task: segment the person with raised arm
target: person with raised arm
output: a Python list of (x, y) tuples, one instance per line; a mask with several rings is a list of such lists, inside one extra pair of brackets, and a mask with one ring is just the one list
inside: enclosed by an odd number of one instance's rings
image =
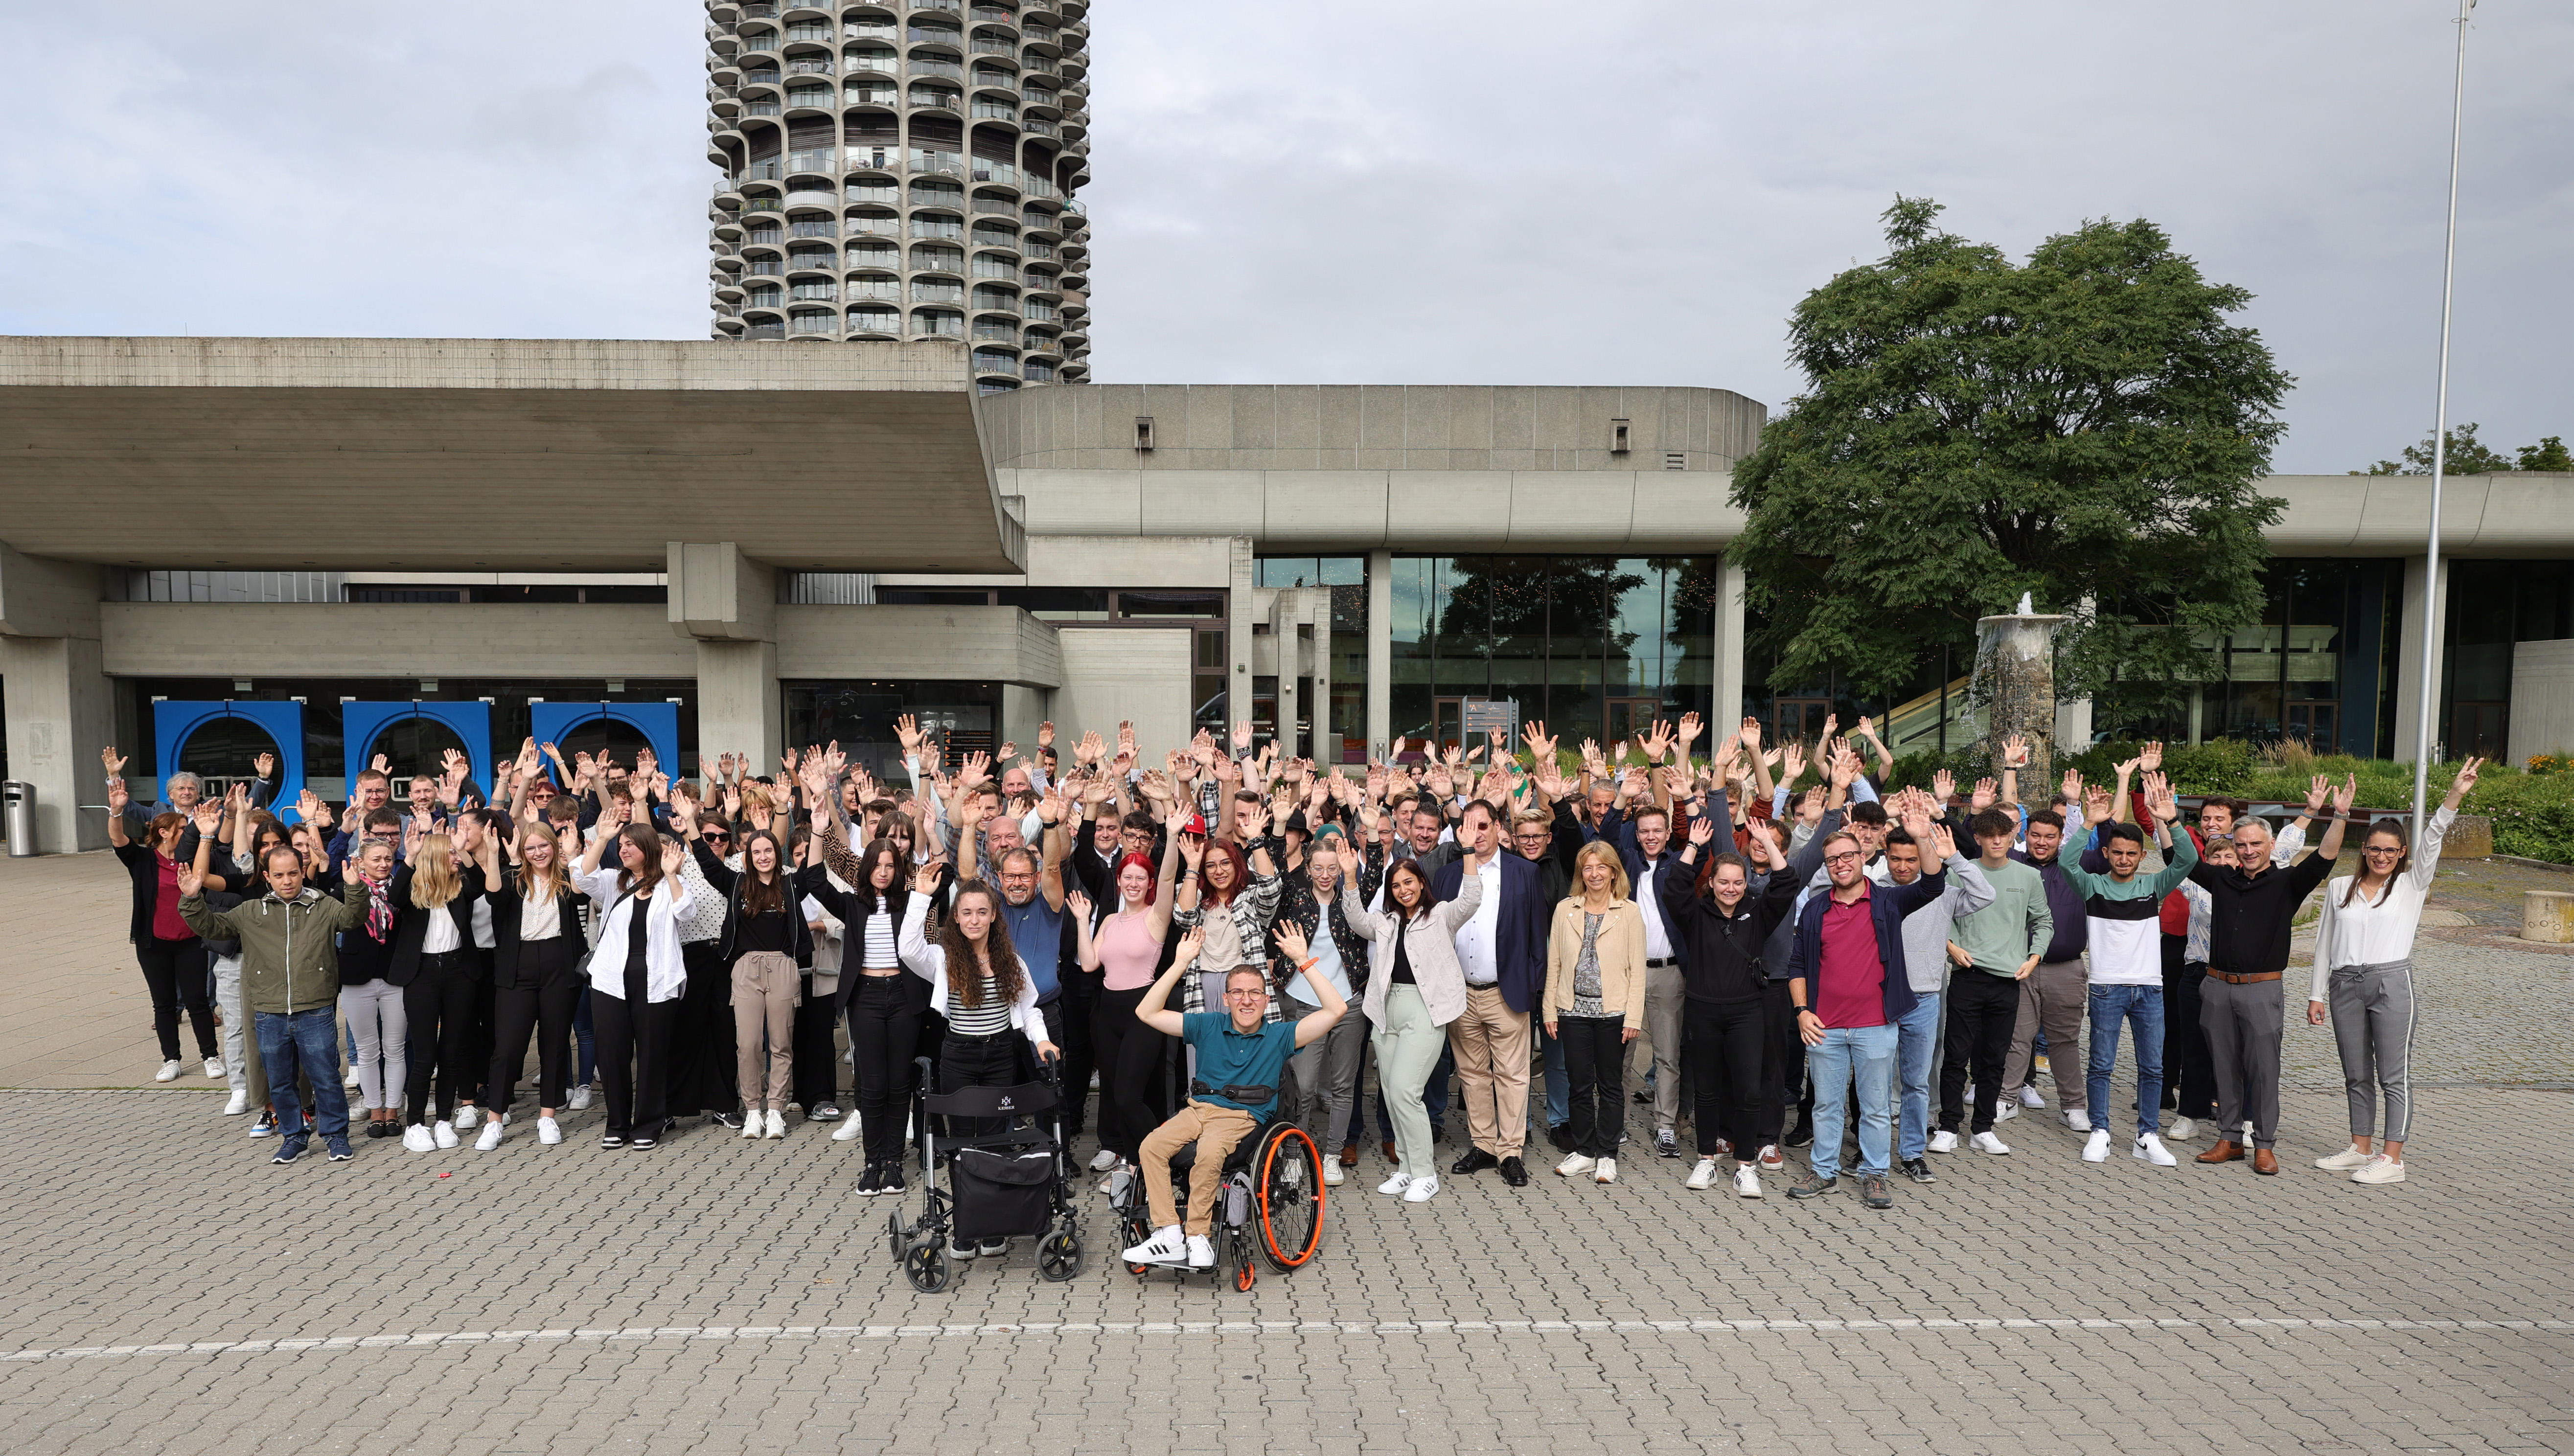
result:
[[(598, 1056), (608, 1098), (602, 1148), (655, 1148), (664, 1129), (665, 1064), (673, 1015), (687, 985), (687, 971), (680, 945), (680, 924), (694, 905), (680, 870), (686, 856), (679, 840), (661, 836), (645, 822), (627, 823), (634, 801), (620, 797), (604, 808), (600, 833), (581, 860), (579, 884), (592, 898), (601, 928), (589, 964)], [(602, 858), (614, 846), (616, 866), (603, 867)]]
[[(2060, 871), (2081, 895), (2087, 917), (2089, 1041), (2085, 1106), (2090, 1110), (2090, 1127), (2082, 1156), (2087, 1163), (2105, 1161), (2113, 1138), (2107, 1101), (2122, 1022), (2133, 1041), (2137, 1081), (2137, 1125), (2130, 1151), (2135, 1158), (2161, 1167), (2177, 1164), (2159, 1138), (2165, 1015), (2158, 922), (2162, 898), (2185, 880), (2199, 858), (2187, 833), (2172, 833), (2180, 812), (2162, 773), (2148, 770), (2142, 782), (2145, 798), (2166, 863), (2158, 872), (2142, 873), (2144, 835), (2136, 824), (2112, 820), (2118, 800), (2098, 788), (2088, 789), (2079, 802), (2085, 821), (2100, 837), (2108, 869), (2100, 875), (2067, 863)], [(2054, 1055), (2069, 1059), (2070, 1046)]]
[(194, 861), (199, 834), (189, 814), (174, 810), (157, 814), (145, 823), (141, 842), (130, 834), (129, 798), (124, 780), (115, 778), (108, 788), (110, 844), (132, 880), (132, 907), (128, 932), (152, 1002), (154, 1027), (163, 1059), (154, 1080), (173, 1081), (183, 1070), (178, 1030), (181, 1007), (186, 1009), (206, 1077), (225, 1076), (209, 991), (210, 979), (205, 943), (181, 913), (180, 871)]

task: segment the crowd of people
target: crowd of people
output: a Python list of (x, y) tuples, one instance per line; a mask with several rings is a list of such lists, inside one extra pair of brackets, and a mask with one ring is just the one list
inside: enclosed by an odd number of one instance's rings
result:
[[(1474, 744), (1393, 744), (1386, 759), (1346, 770), (1255, 748), (1248, 724), (1146, 762), (1130, 727), (955, 755), (903, 719), (901, 780), (880, 780), (827, 744), (765, 764), (724, 752), (675, 779), (646, 750), (630, 764), (530, 741), (480, 789), (461, 754), (409, 780), (402, 803), (379, 756), (336, 809), (308, 792), (283, 816), (249, 783), (216, 797), (179, 772), (149, 809), (133, 802), (109, 747), (110, 837), (133, 882), (130, 936), (150, 990), (166, 1082), (185, 1075), (178, 1025), (280, 1163), (352, 1156), (353, 1122), (412, 1151), (504, 1148), (531, 1118), (535, 1144), (563, 1143), (567, 1115), (603, 1100), (602, 1148), (648, 1149), (698, 1115), (750, 1139), (786, 1138), (793, 1112), (856, 1148), (855, 1193), (904, 1192), (915, 1060), (927, 1057), (941, 1089), (1060, 1077), (1063, 1125), (1103, 1184), (1145, 1171), (1160, 1229), (1129, 1258), (1199, 1263), (1207, 1209), (1175, 1210), (1164, 1167), (1184, 1141), (1209, 1165), (1274, 1108), (1325, 1147), (1324, 1181), (1341, 1184), (1376, 1144), (1388, 1197), (1429, 1203), (1449, 1180), (1484, 1174), (1520, 1188), (1541, 1137), (1560, 1176), (1611, 1185), (1667, 1158), (1689, 1189), (1814, 1199), (1851, 1182), (1866, 1207), (1890, 1207), (1896, 1178), (1932, 1184), (1940, 1154), (2011, 1155), (2000, 1124), (2043, 1108), (2042, 1073), (2086, 1163), (2126, 1150), (2147, 1165), (2241, 1161), (2274, 1175), (2291, 920), (2323, 888), (2307, 1016), (2334, 1029), (2349, 1091), (2350, 1145), (2316, 1164), (2367, 1185), (2402, 1181), (2410, 1112), (2411, 946), (2442, 840), (2480, 765), (2469, 759), (2418, 840), (2391, 817), (2364, 827), (2357, 872), (2333, 879), (2357, 785), (2315, 778), (2300, 813), (2278, 832), (2241, 800), (2206, 798), (2189, 826), (2153, 743), (2101, 785), (2072, 772), (2023, 806), (2024, 744), (2005, 741), (1996, 778), (1890, 789), (1894, 759), (1865, 718), (1851, 735), (1772, 745), (1752, 719), (1709, 744), (1694, 714), (1628, 742), (1564, 752), (1542, 723)], [(2123, 1040), (2134, 1105), (2111, 1099)]]

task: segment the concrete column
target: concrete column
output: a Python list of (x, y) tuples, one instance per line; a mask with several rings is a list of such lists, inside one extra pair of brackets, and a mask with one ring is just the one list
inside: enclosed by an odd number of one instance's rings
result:
[(1745, 668), (1745, 572), (1729, 558), (1723, 565), (1717, 600), (1713, 649), (1715, 665), (1712, 735), (1733, 730), (1748, 710), (1744, 705), (1748, 689)]
[(1304, 592), (1294, 589), (1278, 590), (1271, 607), (1270, 628), (1275, 647), (1278, 682), (1276, 731), (1282, 758), (1295, 753), (1295, 728), (1301, 707), (1297, 689), (1300, 664), (1297, 627), (1302, 616)]
[[(994, 743), (1015, 742), (1022, 755), (1033, 759), (1036, 755), (1038, 728), (1048, 717), (1048, 693), (1041, 689), (1006, 683), (1002, 687), (1000, 734)], [(1058, 763), (1068, 766), (1071, 760), (1068, 741), (1058, 739)], [(996, 761), (993, 772), (998, 776), (1001, 767)], [(1102, 734), (1106, 737), (1113, 737), (1113, 730)]]
[(1319, 769), (1341, 761), (1341, 741), (1337, 726), (1332, 720), (1334, 700), (1331, 687), (1332, 661), (1331, 650), (1332, 625), (1331, 588), (1319, 587), (1313, 592), (1309, 618), (1312, 626), (1311, 657), (1314, 701), (1310, 711), (1313, 719), (1314, 756)]
[[(2423, 716), (2427, 712), (2434, 720), (2430, 737), (2435, 746), (2445, 736), (2438, 721), (2441, 656), (2433, 657), (2434, 699), (2427, 705), (2421, 704), (2420, 685), (2423, 668), (2423, 628), (2428, 565), (2426, 556), (2406, 558), (2402, 608), (2399, 619), (2399, 656), (2394, 742), (2388, 745), (2388, 757), (2409, 762), (2418, 753)], [(2444, 656), (2446, 611), (2451, 559), (2442, 557), (2438, 589), (2428, 594), (2433, 613), (2435, 652)]]
[(697, 731), (701, 758), (726, 751), (752, 753), (755, 763), (775, 763), (782, 746), (782, 699), (778, 683), (775, 632), (776, 579), (772, 568), (746, 558), (732, 543), (667, 543), (668, 619), (675, 634), (696, 640), (698, 677)]
[(1380, 757), (1391, 738), (1391, 684), (1392, 552), (1370, 551), (1367, 561), (1368, 621), (1368, 674), (1365, 726), (1368, 757)]
[(1227, 637), (1227, 725), (1249, 721), (1253, 690), (1254, 563), (1251, 538), (1243, 537), (1229, 540), (1229, 613)]
[[(98, 568), (25, 556), (0, 543), (0, 679), (5, 679), (8, 775), (36, 787), (36, 852), (65, 852), (103, 847), (107, 843), (104, 812), (82, 812), (77, 805), (103, 803), (105, 791), (98, 753), (114, 735), (109, 682), (103, 672)], [(136, 744), (120, 744), (130, 754)]]

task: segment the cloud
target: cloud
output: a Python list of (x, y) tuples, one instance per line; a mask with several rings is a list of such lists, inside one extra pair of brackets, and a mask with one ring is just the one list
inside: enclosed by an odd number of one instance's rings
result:
[[(1707, 384), (1780, 403), (1800, 385), (1785, 363), (1784, 318), (1805, 291), (1882, 248), (1878, 215), (1897, 192), (1940, 199), (1951, 229), (2019, 251), (2088, 217), (2151, 217), (2213, 276), (2257, 295), (2247, 315), (2298, 379), (2281, 469), (2337, 472), (2382, 457), (2427, 431), (2433, 400), (2452, 30), (2439, 0), (2176, 0), (2154, 7), (1861, 0), (1825, 5), (1302, 0), (1101, 0), (1094, 10), (1094, 361), (1101, 380)], [(11, 332), (705, 338), (702, 8), (686, 0), (460, 1), (402, 9), (285, 2), (258, 14), (150, 0), (101, 15), (62, 7), (0, 14), (0, 50), (32, 58), (0, 96), (14, 148), (0, 163), (0, 328)], [(2487, 5), (2472, 36), (2452, 413), (2506, 445), (2573, 430), (2559, 357), (2573, 308), (2561, 261), (2574, 221), (2574, 150), (2564, 147), (2574, 18), (2527, 5)]]

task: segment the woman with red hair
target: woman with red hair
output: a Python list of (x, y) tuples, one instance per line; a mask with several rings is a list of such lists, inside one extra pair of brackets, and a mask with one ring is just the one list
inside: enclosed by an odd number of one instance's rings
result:
[(1141, 1139), (1160, 1123), (1152, 1097), (1168, 1039), (1140, 1021), (1137, 1010), (1159, 971), (1175, 898), (1174, 887), (1182, 854), (1181, 809), (1166, 804), (1165, 841), (1158, 871), (1148, 854), (1128, 851), (1113, 868), (1119, 905), (1093, 927), (1087, 898), (1073, 904), (1082, 969), (1105, 972), (1093, 1029), (1094, 1060), (1100, 1074), (1102, 1094), (1097, 1125), (1100, 1146), (1117, 1157), (1107, 1175), (1113, 1179), (1117, 1165), (1131, 1170), (1139, 1158)]

